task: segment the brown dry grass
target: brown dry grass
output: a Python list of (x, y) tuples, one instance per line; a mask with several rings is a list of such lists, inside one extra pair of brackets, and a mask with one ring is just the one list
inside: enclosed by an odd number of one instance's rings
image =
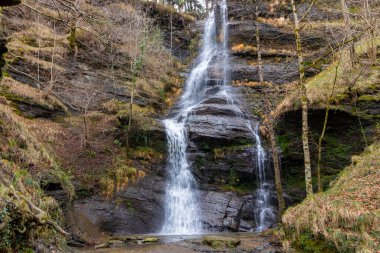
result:
[(14, 113), (11, 109), (4, 107), (6, 106), (0, 105), (0, 116), (1, 138), (2, 146), (1, 144), (2, 153), (5, 154), (7, 149), (10, 154), (13, 150), (19, 157), (15, 157), (17, 161), (28, 161), (36, 170), (40, 170), (54, 166), (56, 166), (55, 162), (46, 150), (29, 131), (22, 118)]
[[(279, 55), (279, 56), (283, 55), (292, 56), (296, 56), (293, 49), (292, 48), (288, 46), (284, 46), (280, 48), (271, 48), (271, 45), (263, 45), (261, 49), (261, 53), (263, 54), (276, 56)], [(247, 54), (257, 54), (257, 48), (256, 46), (243, 43), (236, 43), (234, 44), (233, 44), (231, 49), (232, 53)]]
[(348, 249), (352, 251), (361, 252), (377, 252), (380, 248), (380, 239), (379, 235), (380, 231), (380, 143), (376, 143), (371, 146), (360, 156), (353, 157), (353, 164), (344, 170), (339, 178), (327, 192), (317, 194), (312, 198), (307, 199), (302, 203), (289, 209), (285, 214), (282, 219), (290, 240), (297, 241), (299, 235), (303, 233), (311, 233), (317, 238), (321, 238), (334, 244), (340, 250)]
[(61, 184), (68, 194), (70, 198), (74, 195), (74, 190), (70, 180), (70, 176), (62, 171), (55, 157), (43, 143), (41, 138), (32, 131), (30, 121), (16, 114), (10, 109), (0, 103), (0, 149), (1, 159), (9, 161), (16, 164), (21, 169), (27, 170), (33, 177), (36, 181), (40, 182), (45, 181), (45, 183), (54, 182)]
[[(18, 100), (19, 99), (29, 103), (38, 105), (47, 108), (51, 110), (59, 110), (67, 112), (67, 108), (56, 98), (42, 91), (27, 85), (19, 82), (9, 77), (6, 77), (1, 80), (0, 85), (1, 91), (7, 95), (4, 96), (11, 96)], [(9, 99), (12, 100), (12, 98)]]
[(170, 5), (166, 5), (159, 3), (148, 1), (142, 1), (142, 4), (146, 6), (149, 6), (153, 8), (158, 11), (161, 15), (173, 15), (173, 18), (180, 19), (178, 18), (183, 18), (186, 22), (191, 23), (195, 21), (195, 19), (193, 16), (186, 13), (182, 13), (178, 12)]

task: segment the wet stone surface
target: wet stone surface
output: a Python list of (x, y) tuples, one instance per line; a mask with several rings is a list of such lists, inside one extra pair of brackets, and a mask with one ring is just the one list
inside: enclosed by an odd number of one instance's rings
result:
[[(146, 253), (172, 253), (215, 252), (234, 252), (238, 253), (243, 252), (271, 253), (283, 252), (276, 241), (272, 240), (271, 236), (252, 233), (221, 233), (219, 234), (184, 236), (155, 236), (147, 235), (109, 238), (110, 239), (97, 246), (96, 252), (105, 253), (120, 253), (129, 252), (133, 253), (137, 252)], [(73, 249), (72, 252), (94, 252), (95, 248), (92, 247), (79, 250)]]

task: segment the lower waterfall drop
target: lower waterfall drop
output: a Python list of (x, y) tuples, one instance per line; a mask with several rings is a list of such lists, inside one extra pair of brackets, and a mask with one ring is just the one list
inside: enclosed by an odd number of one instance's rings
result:
[(256, 223), (257, 224), (256, 231), (263, 231), (272, 227), (276, 222), (276, 215), (273, 210), (271, 206), (270, 200), (270, 196), (273, 185), (268, 181), (266, 173), (268, 168), (267, 161), (267, 156), (263, 147), (262, 148), (261, 140), (259, 134), (259, 124), (257, 124), (253, 130), (250, 123), (249, 128), (254, 136), (256, 143), (256, 163), (258, 187), (256, 191), (256, 198), (254, 212)]
[(169, 177), (169, 183), (166, 192), (166, 201), (167, 205), (166, 212), (166, 218), (164, 226), (162, 230), (162, 234), (196, 234), (201, 232), (201, 227), (199, 217), (198, 207), (194, 189), (196, 189), (196, 182), (192, 174), (191, 174), (186, 156), (187, 140), (184, 122), (177, 122), (171, 119), (169, 119), (164, 121), (168, 140), (168, 145), (169, 159), (168, 163)]

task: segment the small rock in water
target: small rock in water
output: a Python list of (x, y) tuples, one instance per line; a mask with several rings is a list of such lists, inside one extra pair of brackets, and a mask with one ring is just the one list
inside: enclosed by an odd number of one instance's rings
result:
[(124, 241), (128, 243), (131, 242), (136, 242), (137, 240), (137, 238), (135, 237), (126, 237)]
[(220, 248), (222, 247), (235, 248), (240, 245), (241, 241), (239, 240), (230, 239), (218, 237), (205, 237), (204, 239), (203, 237), (202, 243), (205, 245), (207, 245), (213, 248)]
[(107, 242), (111, 245), (115, 245), (114, 246), (118, 245), (122, 245), (123, 243), (123, 241), (121, 240), (115, 239), (111, 239)]
[(157, 242), (160, 240), (157, 238), (152, 237), (150, 238), (146, 238), (142, 241), (145, 243), (152, 243)]

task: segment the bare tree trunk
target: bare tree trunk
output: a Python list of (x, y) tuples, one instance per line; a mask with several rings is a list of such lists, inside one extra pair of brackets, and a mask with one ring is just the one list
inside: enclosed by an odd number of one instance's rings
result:
[[(341, 0), (342, 9), (345, 25), (345, 30), (347, 39), (349, 42), (352, 37), (351, 23), (350, 19), (349, 12), (346, 2), (346, 0)], [(355, 56), (354, 41), (350, 41), (348, 45), (349, 49), (350, 61), (351, 66), (354, 67), (355, 60)]]
[(53, 47), (51, 59), (50, 74), (50, 79), (49, 84), (46, 91), (48, 94), (52, 91), (54, 84), (54, 61), (56, 45), (56, 36), (55, 21), (54, 24), (54, 34)]
[(300, 31), (300, 26), (298, 16), (297, 8), (294, 0), (291, 0), (292, 10), (293, 8), (294, 22), (294, 31), (296, 39), (296, 45), (299, 64), (300, 80), (301, 99), (302, 107), (302, 136), (304, 156), (305, 173), (305, 177), (306, 189), (307, 196), (312, 196), (313, 194), (311, 168), (310, 153), (308, 135), (309, 130), (308, 123), (308, 103), (307, 92), (305, 82), (305, 68), (303, 56), (303, 52)]
[[(373, 28), (369, 30), (369, 36), (367, 44), (367, 48), (368, 56), (371, 62), (371, 64), (375, 65), (377, 62), (377, 48), (375, 32)], [(366, 22), (370, 24), (373, 23), (372, 14), (371, 15), (370, 5), (368, 0), (364, 0), (364, 18), (368, 21)]]
[[(284, 201), (282, 185), (281, 180), (281, 175), (279, 159), (279, 155), (277, 147), (277, 144), (275, 136), (274, 124), (274, 120), (271, 114), (272, 109), (272, 105), (268, 97), (267, 88), (265, 88), (265, 100), (267, 105), (268, 119), (268, 129), (270, 137), (271, 147), (272, 151), (274, 168), (275, 176), (275, 183), (278, 201), (279, 211), (279, 217), (281, 217), (285, 210), (285, 201)], [(259, 17), (258, 5), (256, 8), (256, 33), (257, 51), (258, 55), (259, 75), (260, 83), (263, 87), (264, 83), (264, 76), (262, 62), (260, 34), (258, 23), (258, 15)]]
[(280, 161), (277, 143), (275, 136), (275, 132), (273, 124), (273, 120), (271, 116), (269, 118), (268, 129), (270, 137), (271, 147), (272, 151), (274, 168), (275, 178), (275, 183), (278, 200), (279, 212), (279, 217), (283, 217), (282, 216), (285, 210), (285, 201), (283, 196), (283, 192), (281, 176), (280, 164), (279, 161)]
[(86, 144), (89, 138), (88, 123), (88, 110), (90, 106), (92, 99), (96, 92), (95, 91), (90, 94), (88, 89), (86, 96), (87, 100), (85, 105), (83, 109), (83, 116), (82, 114), (83, 119), (84, 143), (85, 144)]
[(87, 111), (86, 109), (83, 115), (84, 131), (84, 137), (85, 143), (87, 142), (88, 138), (88, 133), (87, 118)]
[(133, 105), (135, 89), (135, 81), (134, 79), (131, 86), (130, 101), (130, 105), (129, 103), (130, 108), (130, 112), (129, 116), (127, 129), (126, 134), (125, 145), (126, 143), (126, 152), (128, 155), (130, 147), (129, 143), (129, 139), (131, 128), (132, 119), (133, 115)]
[[(40, 59), (41, 43), (40, 34), (38, 34), (37, 37), (37, 42), (38, 46), (37, 57), (39, 61)], [(40, 84), (40, 64), (38, 61), (37, 66), (37, 79), (38, 85), (37, 83), (38, 89), (41, 89)], [(40, 15), (38, 12), (37, 17), (37, 23), (41, 22), (40, 21)]]
[(342, 55), (343, 49), (341, 49), (341, 51), (337, 65), (335, 71), (334, 81), (330, 95), (326, 103), (326, 108), (325, 115), (322, 132), (319, 138), (318, 145), (318, 153), (317, 172), (317, 176), (318, 192), (322, 192), (323, 190), (321, 179), (321, 170), (320, 166), (322, 158), (322, 145), (323, 139), (325, 135), (326, 130), (328, 121), (330, 106), (332, 98), (334, 94), (335, 88), (337, 82), (338, 74), (339, 67)]

